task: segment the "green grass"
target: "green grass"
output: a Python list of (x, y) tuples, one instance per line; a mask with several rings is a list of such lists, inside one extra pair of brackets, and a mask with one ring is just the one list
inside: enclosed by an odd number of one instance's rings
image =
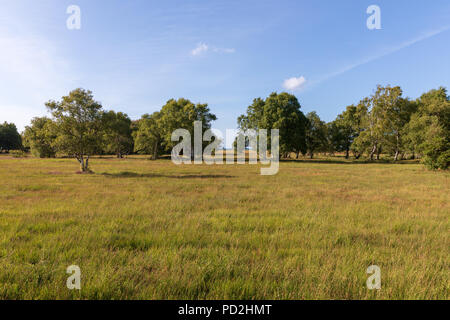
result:
[[(277, 176), (260, 176), (259, 166), (241, 165), (193, 165), (175, 166), (168, 160), (152, 161), (137, 157), (126, 159), (92, 159), (93, 175), (81, 175), (74, 173), (78, 168), (76, 161), (69, 159), (15, 159), (0, 156), (0, 299), (445, 299), (449, 299), (449, 203), (449, 173), (428, 171), (418, 164), (385, 164), (314, 162), (283, 162)], [(66, 286), (66, 267), (77, 264), (82, 270), (82, 291), (69, 291)], [(382, 289), (374, 292), (366, 288), (366, 268), (373, 264), (380, 266), (382, 274)]]

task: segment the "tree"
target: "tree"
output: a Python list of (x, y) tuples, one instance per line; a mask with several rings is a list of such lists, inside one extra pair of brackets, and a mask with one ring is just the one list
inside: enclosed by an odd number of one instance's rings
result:
[(56, 134), (55, 125), (52, 120), (46, 117), (36, 117), (31, 120), (31, 125), (26, 127), (24, 133), (24, 141), (26, 146), (30, 148), (32, 154), (37, 157), (44, 158), (48, 158), (55, 157), (56, 151), (53, 145), (56, 138)]
[(279, 129), (280, 137), (280, 154), (286, 157), (290, 152), (294, 152), (298, 155), (306, 152), (305, 135), (306, 118), (300, 110), (301, 108), (300, 104), (295, 96), (285, 92), (278, 94), (274, 92), (265, 100), (260, 98), (254, 99), (253, 104), (248, 107), (246, 115), (241, 115), (238, 119), (238, 126), (241, 132), (251, 129), (255, 130), (264, 129), (270, 130), (275, 129)]
[[(177, 129), (187, 129), (192, 137), (194, 137), (194, 122), (198, 121), (202, 122), (202, 133), (211, 128), (211, 123), (217, 119), (216, 115), (212, 114), (207, 104), (195, 104), (187, 99), (181, 98), (177, 100), (171, 98), (162, 108), (157, 119), (158, 127), (161, 133), (161, 141), (162, 147), (168, 150), (178, 143), (171, 140), (173, 132)], [(207, 142), (203, 142), (204, 146), (208, 144)]]
[(84, 173), (89, 171), (89, 162), (90, 156), (101, 150), (101, 143), (102, 139), (101, 132), (101, 116), (102, 107), (100, 103), (95, 101), (91, 91), (87, 91), (83, 89), (77, 89), (70, 92), (68, 96), (63, 96), (60, 102), (50, 101), (46, 103), (47, 108), (50, 110), (54, 119), (56, 126), (57, 137), (52, 145), (56, 150), (67, 154), (76, 158), (80, 165), (80, 171)]
[(127, 114), (120, 112), (109, 111), (102, 113), (103, 139), (103, 150), (108, 153), (114, 153), (118, 158), (122, 158), (124, 154), (128, 154), (133, 151), (133, 139), (132, 134), (131, 121)]
[(394, 162), (399, 159), (400, 154), (404, 154), (405, 150), (404, 135), (404, 128), (409, 122), (413, 113), (417, 110), (417, 104), (405, 98), (399, 98), (396, 102), (388, 105), (386, 109), (384, 135), (384, 139), (386, 147), (394, 156)]
[(370, 160), (373, 160), (375, 153), (378, 161), (382, 151), (383, 145), (388, 147), (393, 145), (392, 138), (396, 140), (394, 148), (398, 157), (400, 149), (400, 135), (402, 127), (400, 117), (403, 117), (409, 106), (402, 97), (402, 91), (400, 87), (393, 87), (389, 86), (385, 87), (378, 85), (376, 91), (370, 98), (366, 98), (361, 101), (362, 109), (367, 111), (362, 119), (363, 128), (359, 135), (354, 142), (353, 147), (361, 153), (368, 152)]
[(15, 150), (22, 149), (22, 140), (20, 135), (15, 124), (11, 123), (4, 122), (3, 124), (0, 124), (0, 151), (1, 153), (4, 149), (7, 153), (11, 150)]
[(327, 126), (325, 122), (320, 119), (316, 112), (311, 112), (306, 115), (307, 122), (306, 129), (306, 145), (307, 151), (311, 159), (313, 160), (314, 152), (318, 151), (322, 151), (326, 150), (328, 146), (327, 133)]
[(141, 119), (137, 122), (137, 129), (134, 133), (134, 151), (140, 153), (148, 154), (152, 154), (152, 160), (156, 160), (162, 150), (161, 145), (163, 132), (159, 125), (160, 113), (156, 112), (151, 115), (147, 114), (143, 115)]
[(448, 169), (450, 162), (450, 99), (445, 88), (442, 87), (436, 90), (432, 90), (422, 95), (417, 101), (417, 111), (406, 126), (404, 130), (408, 147), (413, 152), (421, 153), (423, 156), (422, 162), (430, 169)]
[[(177, 143), (172, 141), (172, 133), (177, 129), (187, 129), (193, 138), (194, 134), (194, 122), (198, 121), (202, 122), (202, 133), (211, 128), (211, 123), (217, 119), (215, 115), (211, 113), (207, 104), (195, 104), (187, 99), (181, 98), (177, 100), (174, 99), (168, 100), (161, 110), (150, 115), (148, 114), (143, 115), (136, 125), (137, 129), (133, 133), (135, 145), (134, 151), (140, 153), (152, 154), (152, 159), (157, 159), (162, 152), (170, 152), (171, 148)], [(203, 142), (203, 145), (206, 146), (207, 142)]]
[(328, 132), (330, 143), (334, 151), (342, 152), (345, 151), (346, 155), (346, 159), (348, 159), (352, 144), (355, 138), (359, 135), (360, 129), (360, 124), (361, 120), (358, 116), (358, 110), (356, 106), (352, 105), (348, 106), (344, 112), (338, 115), (336, 119), (328, 125)]

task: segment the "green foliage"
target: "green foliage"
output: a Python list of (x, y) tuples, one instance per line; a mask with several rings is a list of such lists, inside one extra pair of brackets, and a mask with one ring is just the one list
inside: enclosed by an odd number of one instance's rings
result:
[(378, 86), (374, 94), (369, 98), (363, 99), (360, 103), (362, 110), (367, 110), (362, 119), (363, 128), (358, 137), (355, 139), (353, 148), (361, 153), (368, 153), (372, 161), (376, 153), (378, 160), (382, 151), (389, 152), (395, 155), (394, 159), (397, 160), (404, 148), (402, 140), (403, 128), (408, 122), (412, 114), (415, 110), (416, 105), (407, 99), (402, 98), (402, 91), (400, 87), (396, 87), (386, 86), (387, 87)]
[(418, 110), (411, 118), (411, 120), (405, 128), (406, 140), (410, 150), (419, 153), (423, 155), (423, 162), (429, 169), (448, 169), (450, 162), (450, 101), (446, 89), (442, 87), (436, 90), (432, 90), (424, 94), (417, 100)]
[(46, 117), (36, 117), (31, 120), (31, 125), (26, 127), (24, 133), (24, 142), (26, 146), (30, 148), (32, 154), (37, 157), (44, 158), (48, 158), (55, 157), (56, 153), (55, 149), (52, 145), (56, 139), (56, 134), (55, 125), (52, 120)]
[(0, 152), (4, 150), (6, 151), (20, 149), (22, 148), (22, 140), (20, 135), (15, 124), (11, 123), (4, 122), (3, 124), (0, 124)]
[(258, 130), (259, 129), (279, 129), (280, 135), (280, 154), (286, 156), (289, 152), (306, 153), (305, 135), (306, 125), (306, 119), (304, 115), (300, 110), (301, 107), (296, 97), (293, 95), (284, 92), (279, 94), (273, 93), (265, 100), (258, 98), (254, 100), (252, 105), (247, 108), (247, 113), (238, 117), (238, 126), (241, 132), (250, 129)]
[(185, 129), (189, 131), (192, 137), (194, 137), (194, 121), (202, 121), (202, 133), (211, 128), (211, 123), (217, 119), (215, 115), (211, 113), (207, 104), (195, 104), (187, 99), (181, 98), (177, 100), (171, 99), (165, 104), (159, 112), (156, 112), (151, 115), (147, 114), (143, 115), (137, 125), (137, 129), (134, 133), (135, 145), (135, 151), (141, 153), (149, 153), (153, 155), (152, 159), (156, 159), (161, 152), (170, 152), (171, 148), (178, 142), (171, 142), (172, 133), (178, 129)]
[(120, 112), (108, 111), (102, 113), (102, 117), (103, 147), (103, 151), (107, 153), (111, 153), (115, 154), (118, 158), (122, 158), (124, 154), (130, 154), (133, 150), (133, 141), (131, 124), (131, 120), (127, 114)]
[(52, 113), (55, 123), (57, 137), (52, 145), (58, 151), (77, 158), (80, 164), (80, 170), (83, 172), (89, 172), (89, 157), (101, 150), (102, 137), (101, 132), (102, 126), (101, 117), (102, 106), (97, 102), (93, 98), (92, 92), (81, 89), (77, 89), (62, 98), (60, 102), (52, 101), (47, 102), (46, 105)]
[[(363, 119), (366, 115), (367, 111), (364, 104), (362, 102), (356, 106), (352, 105), (347, 107), (343, 113), (339, 114), (337, 118), (328, 125), (328, 132), (329, 138), (333, 151), (341, 152), (346, 151), (346, 158), (349, 158), (349, 153), (354, 141), (359, 135), (362, 130), (362, 125)], [(359, 153), (355, 150), (353, 151), (358, 159)]]
[(135, 132), (133, 132), (134, 140), (134, 151), (143, 154), (152, 154), (152, 159), (155, 160), (157, 159), (161, 151), (161, 145), (163, 132), (159, 125), (160, 124), (159, 120), (160, 112), (156, 112), (151, 115), (147, 114), (143, 115), (141, 119), (137, 123), (137, 128)]
[(327, 135), (328, 135), (326, 123), (320, 119), (316, 112), (311, 112), (306, 115), (307, 122), (306, 129), (306, 145), (307, 151), (311, 159), (313, 158), (315, 152), (320, 151), (326, 151), (328, 148), (328, 142)]
[(11, 154), (13, 158), (22, 158), (26, 157), (26, 152), (23, 150), (11, 150), (10, 153)]
[(218, 119), (215, 115), (211, 113), (207, 104), (194, 104), (188, 99), (181, 98), (177, 100), (171, 99), (161, 109), (159, 117), (159, 127), (162, 132), (162, 144), (164, 148), (171, 149), (178, 142), (172, 142), (171, 139), (172, 133), (177, 129), (185, 129), (189, 131), (192, 137), (194, 137), (194, 121), (202, 121), (202, 132), (203, 132), (211, 128), (211, 122)]

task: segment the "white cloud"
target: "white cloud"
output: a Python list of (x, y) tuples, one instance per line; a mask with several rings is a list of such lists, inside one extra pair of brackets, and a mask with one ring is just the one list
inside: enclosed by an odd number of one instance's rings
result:
[(225, 48), (211, 47), (208, 45), (204, 43), (199, 43), (196, 48), (191, 51), (191, 55), (196, 56), (200, 55), (207, 52), (207, 51), (211, 51), (217, 53), (226, 53), (228, 54), (235, 53), (236, 50), (233, 48)]
[(191, 51), (191, 53), (194, 57), (195, 56), (199, 55), (209, 50), (209, 46), (207, 44), (203, 43), (199, 43), (196, 48)]
[(444, 32), (449, 30), (450, 26), (446, 26), (439, 29), (432, 31), (423, 33), (415, 38), (408, 40), (397, 45), (391, 47), (380, 53), (363, 59), (352, 64), (350, 64), (334, 72), (328, 74), (317, 80), (313, 81), (313, 84), (316, 85), (320, 83), (328, 80), (335, 77), (343, 74), (354, 69), (397, 52), (411, 46), (415, 44), (433, 37)]
[(299, 76), (301, 77), (294, 77), (287, 79), (283, 82), (283, 88), (290, 91), (297, 91), (303, 88), (307, 81), (304, 76)]

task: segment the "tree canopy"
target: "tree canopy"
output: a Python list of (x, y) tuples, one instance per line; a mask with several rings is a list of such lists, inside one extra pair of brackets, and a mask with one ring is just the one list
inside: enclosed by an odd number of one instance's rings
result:
[(61, 101), (50, 101), (46, 103), (47, 108), (51, 111), (55, 124), (57, 135), (53, 145), (57, 150), (70, 156), (74, 156), (80, 164), (80, 172), (89, 172), (89, 160), (90, 156), (100, 151), (102, 139), (101, 131), (102, 127), (102, 107), (100, 103), (94, 100), (92, 92), (81, 89), (77, 89), (70, 92), (69, 95), (62, 97)]
[(238, 117), (238, 127), (241, 132), (251, 129), (255, 130), (264, 129), (270, 130), (275, 129), (279, 129), (280, 141), (280, 154), (286, 156), (291, 152), (300, 153), (306, 153), (305, 133), (307, 120), (301, 110), (300, 104), (294, 95), (284, 92), (279, 94), (274, 92), (264, 100), (260, 98), (254, 99), (252, 104), (247, 109), (247, 113)]
[(4, 122), (3, 124), (0, 124), (0, 152), (4, 150), (8, 152), (8, 151), (13, 150), (17, 150), (22, 148), (22, 140), (20, 135), (15, 124), (11, 123)]

